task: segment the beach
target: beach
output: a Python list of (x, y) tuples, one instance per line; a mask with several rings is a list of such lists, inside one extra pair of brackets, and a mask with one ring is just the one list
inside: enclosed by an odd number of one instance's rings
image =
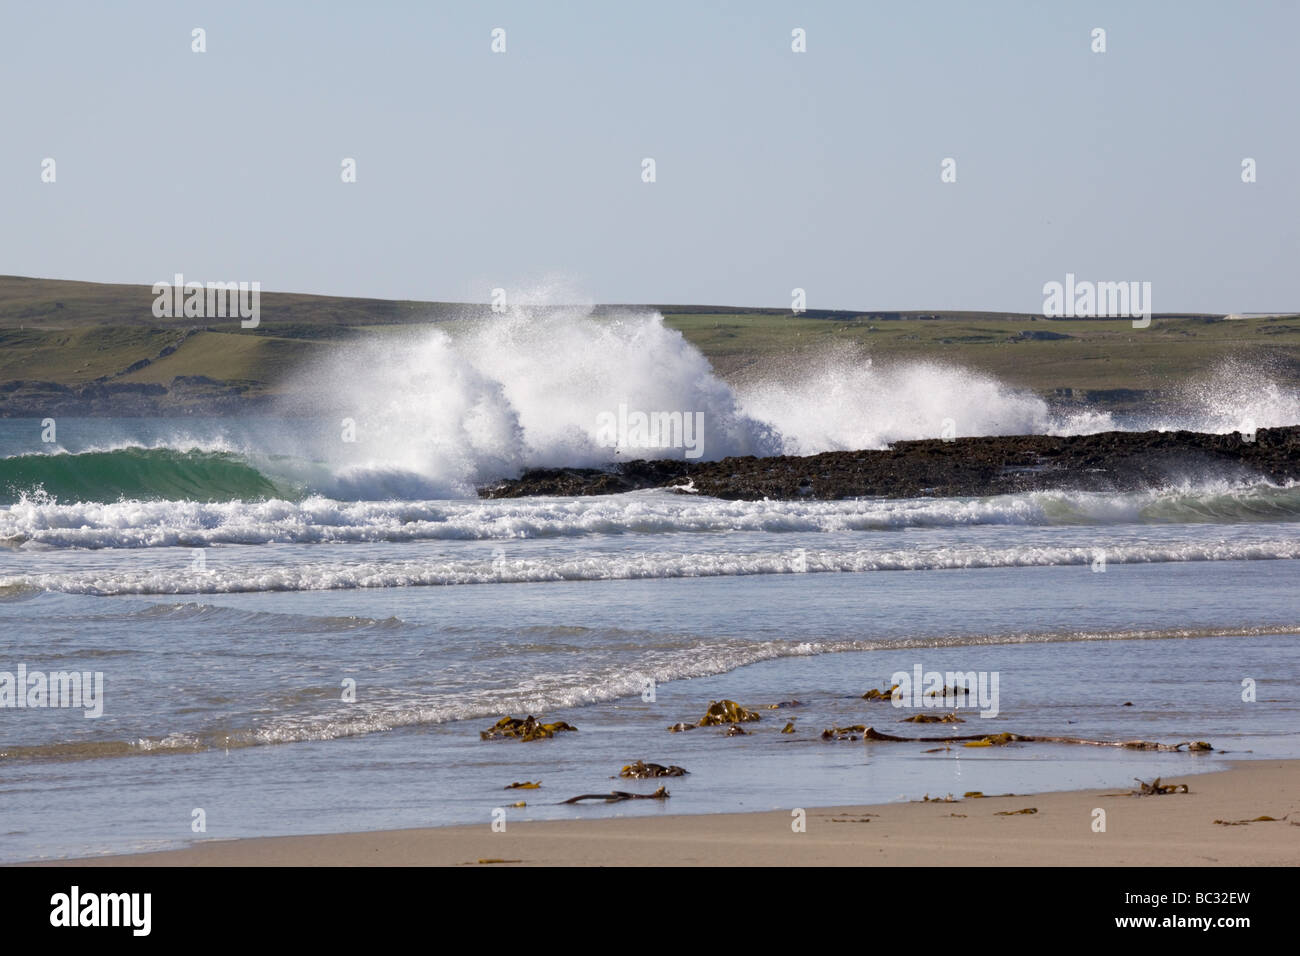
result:
[[(205, 841), (179, 850), (59, 861), (51, 865), (154, 866), (685, 866), (1232, 866), (1300, 866), (1300, 760), (1241, 762), (1226, 771), (1165, 779), (1162, 784), (1187, 785), (1190, 792), (1138, 797), (1112, 789), (834, 808), (806, 808), (806, 832), (794, 832), (792, 811), (655, 816), (632, 819), (574, 820), (508, 824), (505, 832), (494, 832), (489, 824), (340, 834)], [(1097, 808), (1105, 811), (1105, 832), (1094, 832)]]
[[(831, 861), (970, 845), (1066, 825), (1059, 810), (972, 822), (996, 807), (931, 819), (948, 795), (1128, 790), (1138, 781), (1207, 774), (1240, 759), (1300, 760), (1300, 632), (1294, 570), (1300, 555), (1300, 399), (1287, 377), (1237, 354), (1207, 368), (1179, 367), (1159, 401), (1119, 379), (1120, 403), (1064, 377), (1029, 388), (973, 367), (881, 353), (845, 343), (768, 368), (773, 343), (746, 326), (755, 368), (731, 379), (660, 311), (518, 306), (500, 314), (391, 329), (277, 369), (273, 405), (171, 417), (132, 404), (0, 419), (0, 624), (9, 639), (0, 669), (0, 797), (6, 812), (0, 864), (188, 850), (194, 842), (287, 838), (344, 842), (430, 829), (430, 863), (486, 859), (623, 861), (640, 840), (668, 864), (699, 842), (724, 862), (782, 855), (792, 808), (890, 806), (861, 825), (812, 816), (793, 853)], [(128, 374), (160, 372), (207, 333), (129, 339), (160, 357)], [(576, 729), (534, 740), (484, 737), (500, 720), (531, 718)], [(663, 782), (671, 799), (568, 805), (566, 798), (618, 788), (645, 798)], [(684, 767), (679, 778), (625, 780), (619, 770), (638, 761)], [(563, 852), (509, 847), (520, 831), (562, 835)], [(1011, 336), (1012, 322), (994, 336), (1007, 350), (1076, 340)], [(732, 727), (702, 719), (720, 701), (753, 713)], [(1245, 326), (1178, 319), (1189, 340)], [(110, 340), (77, 353), (85, 376), (103, 368)], [(217, 369), (195, 366), (172, 380), (210, 390)], [(478, 841), (500, 810), (511, 837), (483, 848)], [(1255, 332), (1281, 342), (1292, 326), (1261, 318)], [(827, 321), (874, 337), (872, 318)], [(248, 384), (246, 362), (232, 360), (221, 372)], [(1080, 345), (1120, 329), (1080, 328)], [(158, 382), (119, 382), (159, 399)], [(12, 373), (36, 375), (34, 351)], [(906, 677), (908, 692), (879, 696)]]
[[(277, 928), (293, 937), (429, 923), (425, 881), (350, 867), (962, 867), (866, 890), (870, 943), (916, 938), (1069, 940), (1092, 928), (1274, 928), (1289, 897), (1264, 888), (1300, 862), (1300, 203), (1296, 125), (1279, 122), (1299, 81), (1300, 4), (1057, 5), (883, 4), (660, 4), (634, 16), (613, 4), (390, 4), (378, 9), (222, 5), (179, 19), (158, 5), (72, 2), (70, 12), (14, 5), (3, 63), (10, 73), (0, 293), (0, 865), (17, 928), (112, 930), (179, 940)], [(215, 149), (193, 135), (139, 135), (147, 118), (234, 120), (250, 147)]]
[[(66, 419), (56, 453), (31, 448), (40, 422), (5, 421), (0, 436), (16, 485), (0, 515), (0, 618), (8, 629), (12, 685), (78, 673), (82, 696), (33, 692), (6, 712), (0, 740), (6, 820), (0, 862), (15, 863), (183, 849), (191, 842), (484, 826), (503, 807), (510, 826), (653, 825), (664, 817), (716, 820), (795, 808), (895, 805), (949, 795), (1128, 789), (1140, 780), (1204, 774), (1240, 759), (1297, 760), (1300, 662), (1294, 583), (1300, 486), (1248, 476), (1188, 473), (1131, 491), (1033, 490), (966, 496), (737, 501), (651, 488), (599, 497), (442, 498), (420, 485), (395, 499), (395, 472), (324, 466), (283, 450), (316, 434), (299, 423)], [(578, 728), (543, 740), (481, 739), (500, 719), (532, 716)], [(617, 788), (647, 795), (663, 782), (671, 800), (566, 806), (565, 798)], [(760, 716), (739, 726), (695, 726), (714, 701), (732, 701)], [(625, 781), (617, 773), (637, 760), (685, 767), (686, 777)], [(935, 737), (1027, 736), (1001, 747), (937, 746)], [(1152, 742), (1166, 749), (1083, 746), (1041, 738)], [(926, 696), (960, 680), (981, 693), (961, 702)], [(903, 674), (916, 686), (896, 701), (869, 698)], [(860, 741), (863, 726), (899, 739)], [(87, 779), (114, 801), (87, 800)], [(476, 850), (471, 859), (533, 856)], [(508, 791), (509, 784), (539, 781), (539, 791)]]

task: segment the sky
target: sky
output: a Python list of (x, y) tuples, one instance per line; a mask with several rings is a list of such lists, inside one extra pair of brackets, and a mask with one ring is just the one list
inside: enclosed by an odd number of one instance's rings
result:
[[(389, 298), (488, 302), (494, 288), (611, 303), (680, 303), (789, 307), (797, 287), (811, 309), (977, 309), (1041, 312), (1047, 281), (1151, 281), (1154, 311), (1262, 312), (1300, 309), (1300, 56), (1300, 0), (1066, 2), (569, 2), (77, 2), (5, 3), (0, 19), (0, 273), (147, 285), (169, 279), (260, 282), (262, 290)], [(793, 52), (792, 30), (805, 30), (807, 52)], [(955, 160), (956, 182), (941, 181), (944, 160)], [(1256, 182), (1242, 182), (1244, 159), (1254, 159)], [(346, 158), (356, 161), (356, 182), (342, 181)], [(193, 29), (202, 28), (207, 51), (193, 52)], [(505, 52), (492, 51), (494, 29), (505, 30)], [(654, 159), (655, 182), (643, 182), (643, 159)], [(1105, 29), (1105, 52), (1094, 52), (1094, 29)]]

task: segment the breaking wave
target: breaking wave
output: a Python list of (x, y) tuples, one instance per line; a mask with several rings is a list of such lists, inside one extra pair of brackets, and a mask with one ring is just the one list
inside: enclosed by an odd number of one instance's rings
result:
[[(0, 577), (0, 589), (20, 587), (99, 596), (128, 595), (211, 594), (446, 586), (486, 584), (660, 579), (835, 572), (848, 573), (1087, 565), (1099, 554), (1095, 547), (1048, 545), (985, 546), (956, 544), (942, 546), (824, 550), (765, 546), (746, 550), (609, 552), (599, 551), (542, 557), (507, 555), (401, 560), (283, 560), (271, 565), (177, 566), (176, 561), (163, 566), (62, 571)], [(1103, 554), (1111, 564), (1300, 559), (1300, 540), (1293, 536), (1250, 540), (1179, 541), (1162, 544), (1108, 543)]]
[(589, 498), (545, 498), (457, 501), (340, 501), (321, 497), (219, 502), (135, 500), (65, 504), (40, 496), (25, 497), (0, 512), (0, 546), (12, 549), (59, 548), (146, 548), (238, 545), (437, 541), (499, 541), (590, 536), (807, 532), (818, 533), (1002, 525), (1038, 527), (1293, 521), (1300, 517), (1300, 485), (1215, 483), (1124, 493), (1050, 491), (979, 498), (913, 499), (857, 499), (833, 501), (728, 501), (655, 491)]
[(119, 449), (78, 453), (30, 454), (0, 458), (0, 503), (17, 503), (29, 494), (49, 500), (104, 502), (122, 500), (256, 500), (291, 493), (291, 485), (268, 478), (251, 462), (235, 452), (188, 449), (128, 447)]
[[(1117, 420), (1109, 412), (1072, 405), (1056, 406), (987, 374), (935, 361), (875, 363), (861, 347), (829, 347), (726, 381), (682, 334), (666, 326), (659, 313), (628, 313), (595, 318), (581, 309), (522, 305), (499, 317), (463, 320), (455, 336), (441, 329), (395, 332), (348, 344), (286, 384), (282, 424), (270, 434), (204, 446), (179, 433), (159, 444), (18, 455), (0, 460), (0, 505), (40, 495), (64, 502), (183, 500), (202, 502), (297, 500), (313, 495), (348, 501), (421, 500), (473, 497), (477, 486), (534, 467), (602, 466), (633, 458), (719, 458), (881, 448), (899, 440), (1013, 434), (1082, 434), (1124, 428), (1159, 428), (1222, 432), (1300, 424), (1300, 396), (1268, 379), (1262, 370), (1226, 364), (1180, 393), (1183, 410)], [(698, 446), (665, 416), (699, 424)], [(651, 416), (664, 427), (639, 429), (622, 414)]]

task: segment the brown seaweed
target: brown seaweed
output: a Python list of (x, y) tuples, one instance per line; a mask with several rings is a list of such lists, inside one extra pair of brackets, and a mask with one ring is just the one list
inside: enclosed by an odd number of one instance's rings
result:
[(796, 732), (795, 725), (793, 721), (789, 721), (785, 726), (779, 733), (786, 734), (792, 734)]
[(573, 804), (587, 800), (598, 800), (610, 803), (636, 799), (667, 799), (670, 795), (665, 787), (661, 786), (652, 794), (637, 794), (621, 791), (612, 791), (608, 794), (585, 794), (573, 797), (562, 802), (565, 804)]
[(845, 728), (833, 728), (823, 731), (822, 739), (857, 739), (850, 734), (861, 734), (865, 740), (888, 742), (953, 744), (962, 743), (966, 746), (1000, 746), (1012, 743), (1059, 743), (1118, 747), (1126, 749), (1167, 752), (1205, 752), (1215, 750), (1210, 743), (1203, 741), (1185, 741), (1175, 744), (1139, 740), (1121, 741), (1111, 741), (1072, 737), (1022, 735), (1006, 732), (988, 735), (977, 734), (942, 737), (906, 737), (884, 733), (863, 725), (855, 725)]
[(523, 719), (506, 716), (502, 718), (488, 730), (479, 732), (481, 739), (512, 738), (528, 741), (552, 738), (557, 732), (576, 731), (576, 727), (562, 721), (545, 724), (535, 717), (530, 715)]
[(902, 719), (900, 722), (927, 723), (960, 723), (965, 721), (954, 713), (938, 715), (919, 713)]
[(859, 739), (858, 735), (864, 733), (869, 729), (862, 725), (851, 725), (846, 727), (836, 727), (825, 729), (821, 735), (822, 739), (827, 740), (846, 740), (855, 741)]
[(697, 726), (711, 726), (761, 720), (761, 716), (758, 712), (748, 710), (732, 700), (725, 699), (721, 701), (711, 701), (705, 715), (697, 722)]
[(678, 765), (666, 766), (639, 760), (634, 763), (623, 767), (619, 772), (619, 776), (624, 778), (643, 779), (662, 777), (676, 777), (686, 775), (690, 773)]
[(957, 701), (959, 698), (968, 700), (974, 697), (975, 693), (974, 689), (966, 686), (958, 687), (952, 687), (946, 686), (941, 690), (932, 690), (925, 692), (924, 697), (935, 699), (942, 698), (947, 698)]
[(1010, 811), (997, 811), (994, 815), (1012, 816), (1013, 815), (1030, 815), (1035, 814), (1039, 811), (1034, 807), (1029, 807), (1018, 810)]
[(1190, 793), (1189, 787), (1185, 784), (1174, 785), (1170, 784), (1161, 784), (1161, 778), (1157, 777), (1150, 783), (1144, 782), (1137, 778), (1133, 778), (1139, 783), (1140, 790), (1131, 791), (1132, 794), (1141, 796), (1170, 794), (1177, 793)]
[(526, 782), (515, 782), (505, 787), (506, 790), (517, 789), (538, 789), (541, 785), (541, 781), (531, 782), (524, 781)]
[(873, 701), (887, 701), (892, 699), (894, 692), (898, 690), (899, 685), (895, 684), (894, 685), (878, 689), (872, 688), (862, 695), (862, 699)]

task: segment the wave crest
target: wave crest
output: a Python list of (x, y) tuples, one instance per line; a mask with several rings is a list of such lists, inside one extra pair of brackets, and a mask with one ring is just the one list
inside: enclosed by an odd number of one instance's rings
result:
[(590, 536), (807, 532), (820, 533), (991, 525), (1040, 526), (1223, 523), (1293, 521), (1300, 518), (1300, 485), (1237, 485), (1223, 482), (1129, 493), (1038, 492), (982, 498), (814, 501), (729, 501), (654, 491), (584, 499), (546, 498), (473, 501), (340, 501), (313, 495), (297, 501), (278, 499), (222, 502), (154, 501), (80, 502), (66, 505), (42, 496), (25, 497), (0, 512), (0, 544), (10, 548), (145, 548), (282, 543), (332, 543), (509, 540)]

